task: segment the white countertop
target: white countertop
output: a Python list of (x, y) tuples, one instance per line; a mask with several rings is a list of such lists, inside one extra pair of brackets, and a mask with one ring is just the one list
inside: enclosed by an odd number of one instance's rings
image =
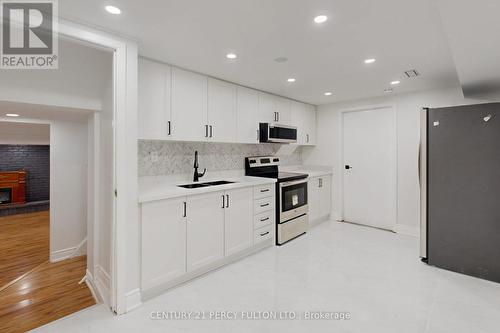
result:
[(276, 179), (244, 176), (228, 176), (230, 177), (206, 178), (200, 179), (199, 183), (222, 180), (231, 181), (235, 183), (190, 189), (188, 189), (176, 186), (193, 183), (188, 181), (174, 181), (169, 177), (142, 177), (139, 181), (139, 203), (140, 203), (173, 198), (206, 193), (228, 190), (245, 187), (257, 186), (265, 184), (272, 184), (276, 182)]
[(310, 178), (315, 177), (319, 177), (333, 174), (333, 169), (332, 167), (322, 166), (314, 166), (300, 165), (296, 165), (294, 166), (280, 166), (280, 171), (291, 172), (298, 172), (308, 174)]

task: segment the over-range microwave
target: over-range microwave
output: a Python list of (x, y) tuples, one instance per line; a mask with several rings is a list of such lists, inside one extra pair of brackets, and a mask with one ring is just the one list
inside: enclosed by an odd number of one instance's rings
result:
[(260, 123), (259, 129), (260, 137), (260, 143), (293, 143), (297, 142), (297, 128), (293, 126), (280, 125), (276, 125), (267, 123)]

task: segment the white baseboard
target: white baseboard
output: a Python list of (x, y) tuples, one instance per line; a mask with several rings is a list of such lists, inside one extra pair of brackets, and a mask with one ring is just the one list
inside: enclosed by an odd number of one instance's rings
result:
[(71, 258), (73, 257), (82, 256), (86, 254), (86, 246), (87, 238), (84, 238), (78, 245), (74, 247), (71, 247), (64, 249), (53, 251), (50, 254), (50, 262), (53, 263)]
[(95, 285), (93, 276), (92, 275), (88, 269), (87, 268), (86, 273), (85, 282), (87, 285), (97, 303), (101, 303), (103, 302), (102, 297), (99, 293)]
[(110, 306), (110, 297), (111, 293), (110, 284), (110, 276), (99, 264), (94, 267), (95, 276), (94, 280), (93, 280), (97, 294), (99, 295), (99, 297), (106, 305)]
[(400, 224), (396, 224), (394, 227), (393, 231), (399, 234), (416, 237), (420, 237), (419, 236), (420, 231), (418, 227), (413, 226), (409, 226)]
[(126, 311), (127, 313), (141, 306), (142, 305), (141, 296), (141, 292), (139, 288), (137, 288), (125, 294), (126, 300)]
[(54, 251), (50, 253), (50, 262), (53, 263), (67, 259), (71, 258), (71, 257), (77, 248), (78, 247), (72, 247), (64, 249), (55, 251)]

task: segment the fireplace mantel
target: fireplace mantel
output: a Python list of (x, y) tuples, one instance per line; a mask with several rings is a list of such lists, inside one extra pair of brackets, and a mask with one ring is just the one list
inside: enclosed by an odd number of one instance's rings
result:
[(11, 189), (11, 202), (2, 204), (2, 206), (7, 205), (18, 204), (22, 204), (26, 203), (26, 171), (10, 171), (8, 172), (0, 172), (0, 189), (4, 188)]

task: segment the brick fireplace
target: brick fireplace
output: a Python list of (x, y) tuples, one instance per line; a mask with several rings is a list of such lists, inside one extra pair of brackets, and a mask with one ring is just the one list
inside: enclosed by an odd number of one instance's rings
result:
[(7, 205), (22, 204), (26, 203), (26, 171), (9, 171), (7, 172), (0, 172), (0, 205)]

